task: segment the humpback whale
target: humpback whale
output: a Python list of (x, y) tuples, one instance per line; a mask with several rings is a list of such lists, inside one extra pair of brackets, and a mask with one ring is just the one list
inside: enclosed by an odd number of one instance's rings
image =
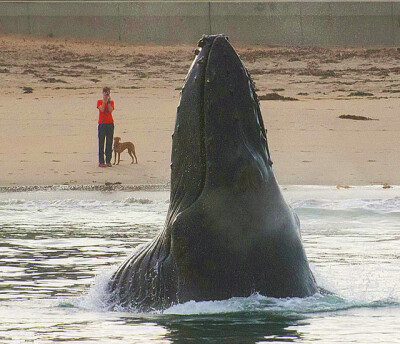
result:
[(112, 277), (109, 286), (112, 304), (141, 310), (164, 309), (174, 304), (188, 301), (219, 300), (234, 297), (246, 297), (255, 292), (270, 297), (305, 297), (316, 293), (318, 289), (302, 245), (299, 219), (284, 199), (274, 175), (265, 129), (254, 84), (247, 70), (225, 35), (204, 36), (199, 42), (194, 60), (185, 79), (181, 94), (172, 141), (170, 203), (164, 227), (149, 244), (139, 249), (119, 267)]

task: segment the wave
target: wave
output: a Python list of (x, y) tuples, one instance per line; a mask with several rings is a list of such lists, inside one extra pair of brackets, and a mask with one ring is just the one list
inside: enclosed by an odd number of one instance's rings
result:
[(291, 205), (296, 211), (309, 210), (316, 210), (339, 211), (351, 212), (360, 211), (376, 213), (396, 213), (400, 214), (400, 196), (388, 199), (353, 199), (331, 200), (324, 199), (320, 200), (314, 199), (301, 200), (293, 202)]
[(133, 204), (151, 204), (155, 202), (149, 199), (142, 199), (132, 198), (128, 198), (128, 199), (124, 201), (124, 203)]
[[(349, 213), (360, 212), (369, 212), (373, 214), (400, 214), (400, 197), (385, 199), (343, 199), (339, 200), (325, 199), (308, 199), (295, 201), (291, 203), (292, 208), (297, 212), (308, 212), (312, 211), (345, 212)], [(107, 206), (122, 207), (133, 205), (159, 205), (163, 207), (170, 202), (166, 196), (161, 199), (159, 198), (154, 199), (150, 197), (128, 197), (124, 199), (101, 200), (95, 199), (78, 199), (74, 198), (64, 199), (0, 199), (0, 208), (18, 207), (19, 208), (29, 207), (54, 208), (87, 208)]]

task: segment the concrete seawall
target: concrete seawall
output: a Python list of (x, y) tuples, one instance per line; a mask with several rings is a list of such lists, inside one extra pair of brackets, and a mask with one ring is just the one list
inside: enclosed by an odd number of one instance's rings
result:
[(196, 42), (202, 34), (223, 33), (228, 35), (234, 43), (244, 43), (268, 45), (357, 46), (400, 46), (400, 2), (309, 2), (215, 1), (116, 1), (106, 2), (88, 1), (76, 2), (54, 1), (31, 1), (13, 2), (1, 1), (0, 6), (0, 32), (7, 33), (30, 34), (44, 36), (104, 39), (142, 43), (151, 42), (163, 44)]

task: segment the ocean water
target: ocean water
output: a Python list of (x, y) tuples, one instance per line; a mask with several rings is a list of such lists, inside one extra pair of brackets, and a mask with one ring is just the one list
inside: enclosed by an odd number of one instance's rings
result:
[(168, 207), (169, 192), (128, 192), (66, 191), (2, 192), (0, 198), (0, 343), (271, 343), (400, 343), (400, 186), (385, 190), (378, 186), (358, 187), (337, 190), (334, 186), (292, 186), (282, 188), (285, 197), (298, 214), (302, 224), (302, 236), (306, 252), (319, 285), (331, 291), (332, 295), (316, 295), (306, 298), (277, 299), (255, 294), (249, 297), (210, 302), (189, 302), (174, 306), (162, 312), (140, 313), (125, 310), (111, 311), (107, 306), (106, 284), (114, 270), (138, 245), (147, 243), (162, 228)]

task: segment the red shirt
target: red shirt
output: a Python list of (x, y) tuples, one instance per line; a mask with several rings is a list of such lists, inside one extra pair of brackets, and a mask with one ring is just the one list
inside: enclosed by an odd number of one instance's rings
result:
[[(109, 112), (107, 106), (104, 111), (104, 113), (99, 110), (99, 117), (98, 124), (114, 123), (114, 121), (111, 113)], [(97, 108), (98, 108), (103, 104), (103, 100), (102, 99), (97, 101)], [(114, 109), (114, 102), (115, 101), (111, 100), (110, 104), (113, 109)]]

